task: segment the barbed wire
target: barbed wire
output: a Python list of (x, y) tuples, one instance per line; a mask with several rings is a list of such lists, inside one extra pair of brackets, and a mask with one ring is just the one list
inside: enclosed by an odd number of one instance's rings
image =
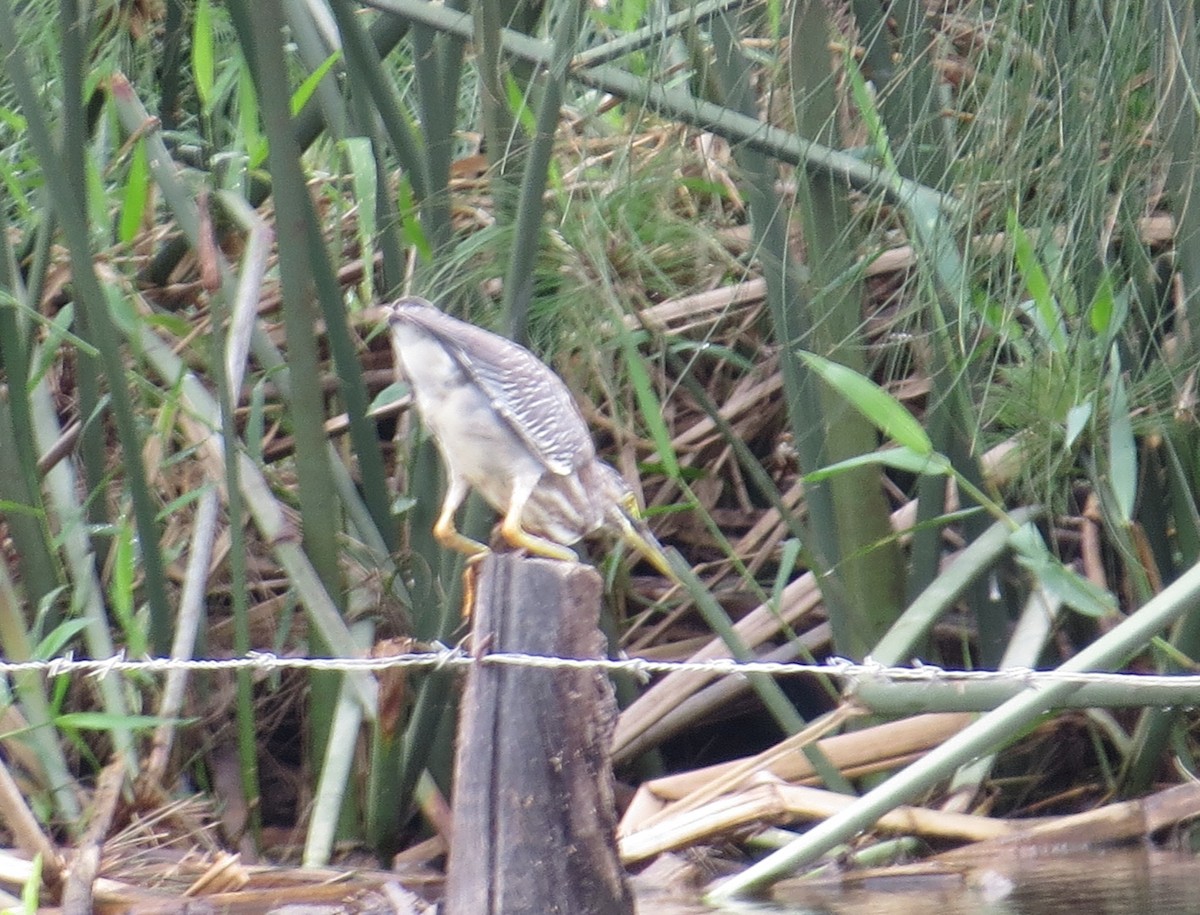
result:
[(0, 661), (0, 675), (39, 673), (48, 676), (83, 675), (101, 678), (114, 674), (189, 671), (251, 670), (256, 671), (309, 670), (355, 672), (401, 669), (464, 669), (474, 665), (492, 665), (550, 669), (596, 670), (631, 673), (643, 677), (681, 672), (709, 674), (716, 677), (760, 675), (779, 676), (820, 675), (853, 682), (870, 681), (956, 683), (970, 682), (1016, 684), (1029, 688), (1063, 682), (1079, 685), (1099, 684), (1200, 689), (1200, 675), (1186, 674), (1173, 675), (1008, 668), (1001, 670), (960, 670), (919, 663), (911, 667), (888, 666), (868, 660), (861, 663), (833, 656), (822, 663), (743, 661), (728, 658), (682, 661), (635, 658), (570, 658), (507, 652), (474, 654), (463, 649), (435, 644), (428, 650), (376, 657), (340, 658), (282, 656), (269, 652), (252, 652), (237, 658), (130, 658), (121, 653), (106, 659), (76, 658), (70, 654), (58, 658), (22, 661)]

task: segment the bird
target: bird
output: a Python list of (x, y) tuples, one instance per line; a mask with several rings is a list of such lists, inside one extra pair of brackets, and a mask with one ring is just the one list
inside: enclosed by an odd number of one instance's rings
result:
[(633, 490), (615, 468), (598, 458), (589, 430), (567, 385), (528, 349), (506, 338), (450, 316), (425, 299), (416, 296), (397, 299), (385, 308), (399, 373), (407, 380), (420, 418), (432, 436), (447, 471), (448, 485), (433, 532), (439, 544), (467, 555), (472, 563), (489, 553), (489, 547), (465, 536), (455, 528), (455, 513), (472, 488), (500, 514), (499, 534), (506, 543), (536, 556), (565, 561), (579, 561), (572, 545), (599, 533), (624, 542), (670, 580), (680, 582), (663, 550), (643, 519)]

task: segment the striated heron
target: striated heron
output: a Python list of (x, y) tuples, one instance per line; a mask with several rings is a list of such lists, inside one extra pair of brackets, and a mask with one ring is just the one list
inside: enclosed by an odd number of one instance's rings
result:
[(507, 339), (446, 315), (423, 298), (409, 297), (390, 304), (388, 319), (399, 368), (409, 383), (422, 420), (432, 434), (448, 471), (448, 487), (433, 533), (440, 544), (477, 558), (489, 548), (459, 533), (453, 517), (470, 489), (475, 489), (501, 516), (500, 532), (505, 541), (532, 554), (571, 562), (579, 557), (568, 547), (600, 531), (620, 539), (673, 581), (679, 581), (661, 547), (640, 517), (635, 494), (615, 469), (597, 458), (589, 431), (565, 383), (527, 349)]

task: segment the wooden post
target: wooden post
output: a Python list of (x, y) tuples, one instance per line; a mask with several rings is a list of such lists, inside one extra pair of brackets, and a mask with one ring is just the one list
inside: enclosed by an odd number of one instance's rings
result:
[[(443, 913), (447, 915), (632, 915), (633, 903), (615, 847), (616, 820), (609, 752), (616, 711), (611, 687), (603, 671), (539, 668), (481, 664), (469, 668), (458, 731), (451, 842)], [(578, 658), (602, 657), (603, 641), (597, 625), (602, 588), (600, 576), (588, 566), (510, 554), (493, 554), (479, 562), (472, 642), (476, 650)]]

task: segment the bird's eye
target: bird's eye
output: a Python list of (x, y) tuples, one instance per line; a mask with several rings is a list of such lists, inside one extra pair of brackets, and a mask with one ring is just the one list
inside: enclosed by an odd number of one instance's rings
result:
[(623, 509), (628, 516), (635, 520), (642, 520), (642, 514), (635, 495), (632, 493), (628, 493), (621, 498), (621, 504)]

